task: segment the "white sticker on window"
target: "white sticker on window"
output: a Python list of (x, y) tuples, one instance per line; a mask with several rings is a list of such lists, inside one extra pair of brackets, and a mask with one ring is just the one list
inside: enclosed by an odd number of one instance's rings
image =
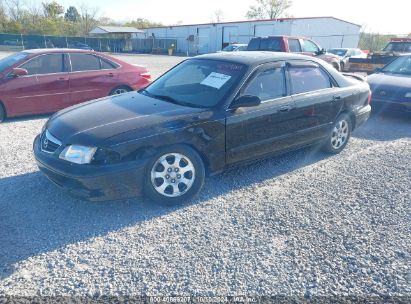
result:
[(212, 72), (200, 83), (203, 85), (204, 85), (216, 88), (216, 89), (220, 89), (231, 77), (231, 76), (223, 74)]

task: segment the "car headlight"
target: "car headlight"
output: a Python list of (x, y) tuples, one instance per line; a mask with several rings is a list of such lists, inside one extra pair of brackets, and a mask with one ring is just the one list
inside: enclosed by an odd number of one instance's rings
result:
[(411, 98), (411, 92), (407, 92), (405, 95), (406, 98)]
[(78, 145), (70, 145), (65, 148), (60, 154), (59, 158), (73, 163), (80, 164), (89, 164), (91, 161), (97, 149), (96, 147), (90, 147)]

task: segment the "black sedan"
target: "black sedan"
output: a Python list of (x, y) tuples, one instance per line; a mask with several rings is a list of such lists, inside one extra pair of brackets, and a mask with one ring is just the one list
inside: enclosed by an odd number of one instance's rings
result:
[(105, 200), (137, 196), (141, 191), (152, 200), (170, 203), (178, 203), (189, 199), (201, 190), (206, 175), (220, 172), (229, 167), (253, 160), (319, 143), (329, 153), (338, 153), (347, 145), (352, 131), (368, 119), (371, 108), (369, 104), (370, 91), (367, 83), (354, 77), (345, 77), (323, 61), (301, 55), (265, 52), (235, 52), (205, 55), (186, 60), (169, 71), (145, 89), (89, 102), (63, 110), (51, 117), (34, 143), (34, 152), (39, 168), (56, 184), (68, 190), (71, 194), (90, 200)]
[(372, 103), (376, 110), (382, 111), (391, 110), (397, 110), (411, 113), (411, 55), (407, 55), (405, 56), (401, 56), (396, 59), (372, 75), (368, 76), (367, 80), (370, 85), (372, 92)]

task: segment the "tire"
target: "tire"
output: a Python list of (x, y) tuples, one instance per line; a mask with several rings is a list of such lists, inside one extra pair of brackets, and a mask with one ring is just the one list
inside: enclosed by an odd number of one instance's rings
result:
[(350, 139), (352, 127), (352, 123), (350, 117), (346, 114), (341, 114), (336, 120), (336, 121), (331, 128), (328, 136), (324, 144), (323, 149), (326, 152), (333, 154), (337, 154), (341, 152), (345, 147)]
[[(178, 145), (161, 149), (151, 160), (147, 165), (144, 183), (144, 190), (145, 196), (154, 202), (170, 206), (180, 204), (186, 202), (194, 197), (201, 189), (204, 183), (205, 175), (205, 170), (203, 161), (196, 151), (184, 145)], [(177, 163), (179, 157), (180, 161)]]
[(2, 104), (0, 102), (0, 123), (4, 121), (6, 118), (6, 113)]
[(116, 87), (112, 90), (110, 91), (109, 96), (121, 94), (126, 93), (131, 91), (131, 89), (129, 87), (125, 86), (119, 86), (117, 87)]
[(332, 66), (338, 71), (340, 71), (340, 67), (339, 64), (338, 64), (334, 62), (333, 64), (332, 62)]

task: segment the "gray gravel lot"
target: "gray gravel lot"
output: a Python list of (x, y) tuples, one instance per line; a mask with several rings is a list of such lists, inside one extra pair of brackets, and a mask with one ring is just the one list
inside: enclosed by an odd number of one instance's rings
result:
[[(357, 130), (347, 148), (340, 155), (330, 156), (313, 149), (307, 149), (240, 167), (207, 179), (205, 187), (197, 199), (189, 204), (168, 209), (140, 199), (101, 203), (91, 203), (73, 199), (51, 183), (37, 170), (31, 150), (32, 141), (48, 117), (35, 117), (12, 120), (0, 125), (0, 294), (15, 295), (190, 295), (286, 295), (301, 296), (322, 295), (353, 295), (358, 296), (411, 295), (411, 116), (373, 115), (362, 128)], [(146, 65), (157, 75), (183, 58), (139, 55), (123, 57), (127, 60)]]

